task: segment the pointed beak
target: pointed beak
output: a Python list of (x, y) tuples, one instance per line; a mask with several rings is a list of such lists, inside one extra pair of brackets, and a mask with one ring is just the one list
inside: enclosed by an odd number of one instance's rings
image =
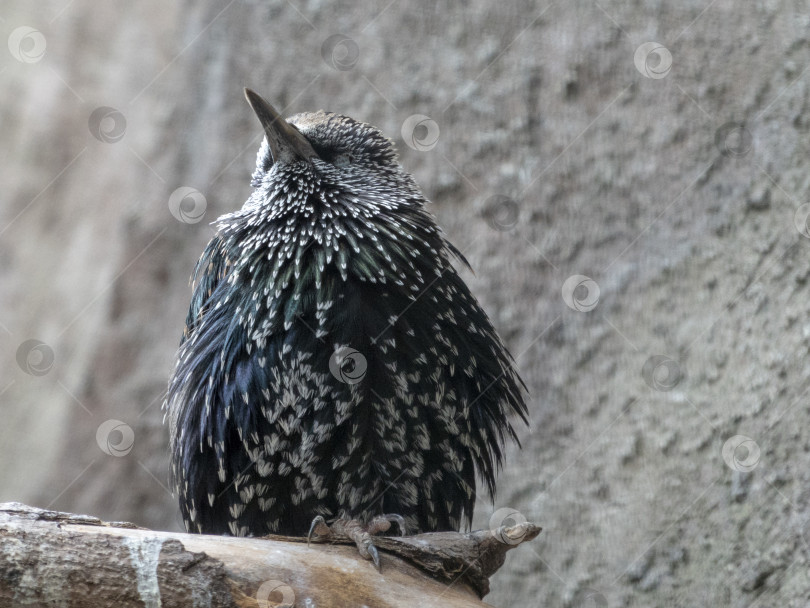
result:
[(264, 99), (252, 90), (244, 88), (245, 96), (259, 120), (265, 131), (274, 163), (288, 163), (305, 160), (318, 156), (311, 145), (301, 133), (280, 116), (278, 112)]

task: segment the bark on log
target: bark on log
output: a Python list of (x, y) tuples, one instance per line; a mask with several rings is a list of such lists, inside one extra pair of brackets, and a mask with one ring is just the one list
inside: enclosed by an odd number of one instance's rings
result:
[(537, 536), (541, 529), (530, 523), (471, 533), (437, 533), (400, 537), (376, 537), (375, 543), (381, 551), (382, 573), (360, 557), (355, 547), (341, 545), (347, 539), (336, 539), (308, 547), (304, 539), (276, 536), (259, 539), (157, 532), (120, 522), (104, 522), (94, 517), (43, 510), (18, 503), (0, 503), (0, 606), (58, 606), (66, 608), (155, 608), (190, 607), (223, 608), (318, 607), (369, 606), (387, 608), (410, 606), (441, 606), (445, 608), (477, 608), (487, 605), (478, 599), (489, 591), (488, 578), (502, 565), (506, 551)]

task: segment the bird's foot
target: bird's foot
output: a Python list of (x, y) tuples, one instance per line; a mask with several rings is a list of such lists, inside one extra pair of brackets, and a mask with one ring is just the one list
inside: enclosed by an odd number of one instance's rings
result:
[(392, 523), (396, 522), (402, 535), (406, 535), (405, 519), (401, 516), (396, 514), (384, 514), (376, 517), (366, 525), (355, 519), (338, 519), (332, 522), (331, 526), (327, 524), (322, 516), (316, 516), (312, 522), (308, 537), (308, 545), (314, 534), (318, 536), (327, 538), (334, 535), (342, 535), (347, 537), (355, 543), (361, 556), (365, 559), (371, 559), (379, 571), (381, 569), (378, 550), (373, 543), (372, 536), (379, 533), (389, 531)]

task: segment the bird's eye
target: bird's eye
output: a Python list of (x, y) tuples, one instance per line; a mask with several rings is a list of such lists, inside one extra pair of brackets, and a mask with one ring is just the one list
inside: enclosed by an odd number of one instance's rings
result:
[(332, 164), (337, 167), (344, 167), (349, 165), (354, 161), (354, 157), (349, 153), (342, 153), (335, 155), (332, 161)]
[(315, 150), (321, 160), (334, 166), (339, 168), (347, 166), (355, 162), (356, 158), (354, 154), (348, 150), (320, 144), (316, 142), (312, 142), (313, 149)]

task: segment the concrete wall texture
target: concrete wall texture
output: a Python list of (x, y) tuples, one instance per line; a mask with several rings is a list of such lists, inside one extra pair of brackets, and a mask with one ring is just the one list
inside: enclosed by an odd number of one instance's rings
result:
[(0, 30), (9, 47), (0, 53), (0, 261), (0, 498), (166, 529), (179, 528), (177, 507), (167, 490), (167, 436), (160, 407), (189, 299), (188, 276), (212, 231), (209, 222), (243, 203), (261, 133), (242, 95), (243, 85), (256, 89), (287, 113), (325, 108), (377, 125), (397, 143), (403, 165), (417, 177), (441, 226), (476, 270), (463, 274), (515, 356), (530, 391), (531, 428), (519, 430), (524, 449), (511, 449), (494, 504), (481, 500), (475, 527), (498, 525), (507, 508), (545, 527), (538, 540), (512, 552), (486, 600), (496, 606), (804, 606), (810, 599), (810, 469), (808, 349), (810, 345), (810, 207), (809, 8), (804, 2), (707, 0), (618, 2), (612, 0), (433, 3), (396, 1), (105, 2), (8, 0), (0, 10)]

